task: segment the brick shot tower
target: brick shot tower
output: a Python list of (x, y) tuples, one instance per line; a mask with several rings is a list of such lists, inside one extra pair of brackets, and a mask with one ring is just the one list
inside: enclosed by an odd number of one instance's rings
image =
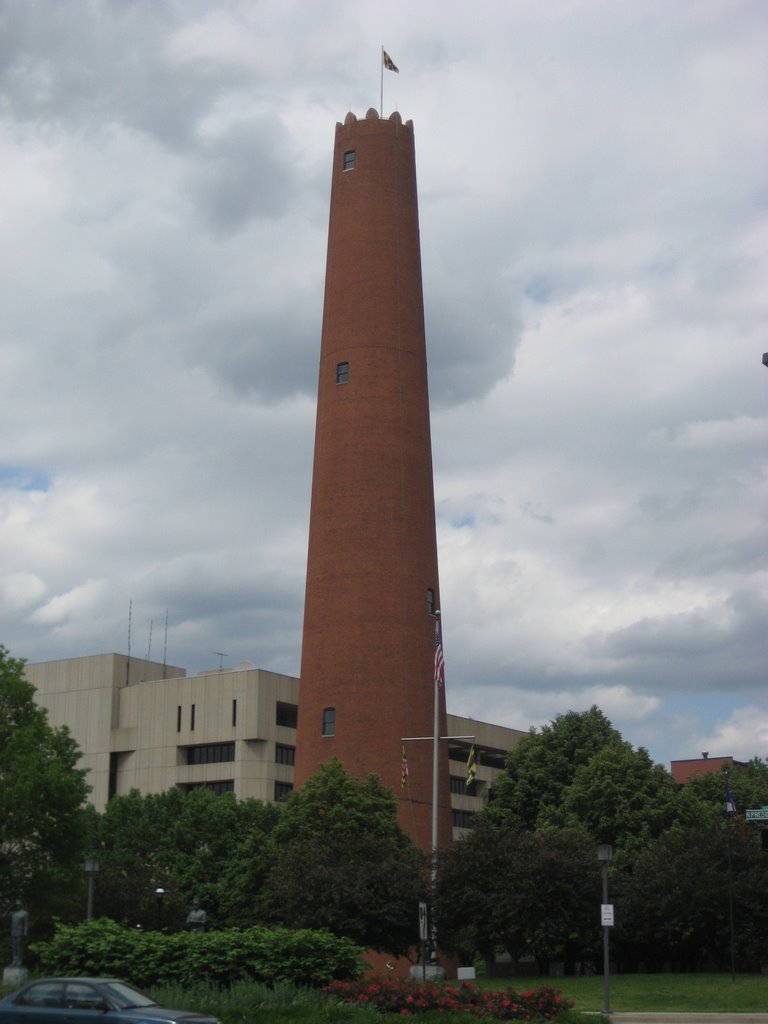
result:
[[(351, 113), (337, 126), (334, 149), (308, 553), (295, 776), (297, 786), (335, 756), (356, 779), (375, 773), (398, 797), (400, 824), (426, 852), (432, 846), (433, 742), (402, 739), (435, 735), (435, 640), (439, 591), (413, 124), (395, 113), (385, 120), (372, 108), (361, 121)], [(440, 741), (438, 760), (438, 845), (449, 843), (452, 834), (447, 743)], [(439, 736), (446, 736), (445, 693), (440, 687), (438, 705)], [(402, 746), (407, 753), (407, 782), (402, 786)]]

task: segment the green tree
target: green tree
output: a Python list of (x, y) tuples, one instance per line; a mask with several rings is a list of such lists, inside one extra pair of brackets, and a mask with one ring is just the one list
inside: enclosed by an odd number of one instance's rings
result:
[(739, 765), (723, 767), (719, 771), (691, 777), (681, 790), (680, 801), (682, 808), (681, 821), (686, 824), (700, 824), (706, 821), (712, 824), (722, 819), (725, 808), (727, 785), (733, 792), (737, 811), (743, 819), (748, 808), (759, 808), (768, 804), (768, 763), (761, 759), (754, 758), (744, 766)]
[(622, 738), (599, 709), (593, 706), (588, 712), (570, 712), (559, 716), (539, 733), (532, 731), (508, 755), (505, 771), (494, 784), (488, 815), (498, 824), (517, 829), (563, 828), (580, 830), (596, 844), (612, 843), (619, 866), (680, 818), (681, 810), (678, 788), (671, 775), (663, 766), (654, 764), (645, 748), (636, 749)]
[(353, 780), (337, 760), (332, 760), (281, 805), (281, 815), (273, 836), (279, 852), (265, 886), (267, 910), (271, 919), (292, 927), (324, 928), (368, 947), (401, 955), (418, 941), (418, 902), (425, 894), (423, 855), (397, 823), (397, 803), (392, 791), (382, 786), (375, 775), (363, 781)]
[(768, 858), (760, 849), (757, 834), (742, 833), (735, 822), (722, 820), (714, 824), (705, 824), (690, 828), (674, 827), (635, 858), (631, 872), (622, 872), (616, 879), (617, 927), (615, 931), (617, 952), (630, 967), (642, 961), (649, 970), (672, 969), (690, 971), (705, 969), (728, 970), (731, 961), (730, 902), (732, 894), (737, 970), (756, 970), (764, 963), (768, 934), (768, 903), (764, 897), (768, 884)]
[(81, 753), (66, 727), (52, 728), (47, 719), (47, 712), (34, 702), (34, 688), (24, 679), (24, 662), (10, 656), (6, 649), (0, 645), (0, 912), (3, 916), (15, 897), (23, 897), (33, 919), (40, 919), (60, 911), (71, 893), (74, 879), (81, 880), (83, 805), (89, 791), (84, 770), (78, 766)]
[(488, 814), (495, 822), (514, 828), (533, 831), (540, 822), (546, 821), (549, 810), (559, 807), (564, 792), (571, 783), (578, 768), (587, 765), (593, 756), (606, 748), (615, 746), (621, 742), (621, 737), (598, 707), (594, 706), (588, 711), (563, 713), (538, 732), (533, 728), (508, 754), (505, 770), (494, 783)]
[[(255, 879), (252, 836), (269, 834), (278, 816), (280, 808), (251, 800), (237, 801), (232, 794), (217, 796), (202, 787), (186, 795), (176, 788), (159, 794), (142, 795), (137, 791), (111, 800), (102, 814), (97, 816), (91, 847), (100, 860), (100, 871), (97, 883), (96, 913), (129, 923), (178, 929), (183, 926), (191, 901), (197, 896), (206, 910), (211, 927), (251, 924), (257, 916), (249, 913), (259, 894), (244, 888), (242, 879)], [(271, 847), (260, 868), (262, 879), (272, 864)], [(164, 889), (161, 918), (155, 894), (158, 888)]]
[(615, 742), (592, 755), (588, 763), (577, 766), (570, 784), (564, 790), (558, 807), (549, 806), (540, 813), (539, 823), (582, 830), (596, 843), (611, 843), (620, 861), (643, 849), (676, 821), (678, 811), (678, 788), (671, 775), (662, 765), (654, 764), (645, 748), (634, 749), (627, 741)]
[(435, 905), (440, 945), (456, 952), (466, 961), (477, 951), (490, 963), (499, 947), (507, 951), (514, 962), (524, 955), (534, 955), (544, 971), (549, 961), (562, 960), (569, 971), (577, 960), (592, 960), (600, 937), (597, 916), (600, 900), (600, 874), (593, 844), (583, 834), (560, 830), (543, 830), (537, 833), (513, 830), (496, 824), (487, 816), (481, 816), (472, 831), (441, 855)]

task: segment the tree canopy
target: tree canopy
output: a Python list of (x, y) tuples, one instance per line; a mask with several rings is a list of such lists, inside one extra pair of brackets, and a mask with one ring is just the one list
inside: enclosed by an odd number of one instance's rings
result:
[(618, 910), (616, 937), (617, 952), (631, 968), (641, 960), (649, 970), (660, 970), (670, 966), (677, 970), (726, 969), (730, 963), (730, 902), (733, 898), (735, 956), (738, 970), (758, 970), (764, 961), (768, 932), (768, 901), (764, 898), (768, 881), (768, 857), (760, 850), (757, 834), (739, 829), (735, 822), (721, 820), (715, 824), (705, 823), (690, 827), (674, 827), (635, 858), (630, 871), (621, 872), (615, 879)]
[(24, 679), (24, 662), (10, 656), (6, 649), (0, 645), (0, 909), (6, 909), (15, 898), (29, 899), (32, 895), (38, 908), (56, 909), (57, 901), (69, 891), (71, 874), (82, 853), (83, 805), (89, 791), (84, 770), (78, 766), (81, 752), (66, 727), (51, 728), (46, 711), (34, 702), (34, 688)]
[(663, 766), (654, 764), (645, 748), (636, 749), (622, 737), (598, 708), (593, 706), (589, 711), (559, 715), (539, 732), (532, 730), (508, 755), (505, 770), (494, 785), (488, 815), (494, 822), (509, 828), (530, 830), (558, 828), (581, 831), (596, 843), (612, 843), (620, 859), (642, 848), (677, 820), (680, 812), (678, 788), (671, 775)]
[[(94, 815), (90, 850), (98, 855), (100, 870), (97, 885), (97, 912), (123, 922), (154, 928), (160, 911), (155, 894), (158, 887), (164, 890), (162, 910), (163, 923), (170, 928), (182, 927), (192, 900), (199, 897), (212, 925), (251, 924), (258, 919), (258, 901), (263, 880), (272, 865), (273, 847), (269, 837), (279, 814), (279, 807), (252, 800), (238, 801), (230, 793), (219, 796), (202, 787), (186, 794), (175, 788), (159, 794), (142, 795), (137, 791), (111, 799), (102, 815)], [(259, 856), (259, 840), (263, 841)]]
[(294, 927), (324, 927), (366, 946), (394, 953), (405, 953), (418, 939), (418, 901), (425, 895), (424, 856), (398, 824), (396, 796), (373, 775), (362, 781), (354, 780), (335, 758), (324, 766), (281, 805), (281, 814), (274, 835), (278, 855), (265, 885), (265, 898), (270, 918)]
[(570, 712), (556, 716), (550, 725), (544, 725), (539, 732), (532, 728), (508, 754), (504, 773), (497, 779), (493, 787), (493, 802), (488, 811), (495, 822), (515, 828), (533, 830), (551, 809), (558, 807), (565, 791), (572, 783), (577, 769), (588, 764), (593, 756), (609, 746), (615, 746), (622, 742), (620, 734), (597, 707), (593, 706), (588, 712)]
[(514, 960), (526, 954), (535, 956), (544, 971), (549, 960), (561, 960), (571, 965), (578, 959), (591, 959), (599, 940), (597, 912), (600, 899), (600, 872), (592, 842), (581, 833), (564, 830), (545, 830), (535, 833), (496, 825), (485, 815), (467, 835), (442, 854), (439, 865), (436, 908), (440, 944), (469, 959), (476, 948), (489, 960), (498, 946), (504, 948)]

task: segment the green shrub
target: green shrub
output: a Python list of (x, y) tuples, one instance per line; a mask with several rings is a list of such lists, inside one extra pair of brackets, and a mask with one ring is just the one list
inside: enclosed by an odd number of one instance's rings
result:
[(74, 926), (59, 925), (52, 940), (30, 946), (38, 968), (47, 973), (65, 975), (94, 975), (120, 977), (141, 987), (163, 984), (178, 984), (186, 987), (201, 983), (228, 986), (239, 980), (257, 981), (270, 985), (280, 982), (301, 986), (320, 986), (335, 981), (359, 978), (363, 967), (363, 950), (350, 941), (324, 931), (294, 930), (278, 927), (254, 927), (243, 930), (232, 929), (202, 933), (182, 932), (170, 934), (128, 929), (106, 918)]

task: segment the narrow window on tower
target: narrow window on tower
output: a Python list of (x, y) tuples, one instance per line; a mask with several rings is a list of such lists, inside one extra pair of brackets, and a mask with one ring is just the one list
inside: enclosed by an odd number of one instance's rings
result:
[(195, 728), (196, 708), (195, 704), (191, 704), (190, 723), (190, 730), (194, 732)]
[(355, 157), (356, 155), (354, 150), (344, 152), (343, 165), (343, 170), (347, 171), (355, 168)]
[(322, 736), (335, 736), (336, 709), (332, 707), (323, 709), (322, 724)]
[(431, 588), (427, 588), (427, 600), (428, 614), (434, 615), (436, 610), (435, 603), (435, 591)]
[(236, 727), (237, 723), (237, 699), (232, 699), (232, 727)]
[(346, 384), (349, 380), (349, 362), (339, 362), (336, 367), (336, 384)]
[(182, 706), (178, 705), (177, 708), (177, 716), (176, 729), (177, 733), (181, 731), (182, 721)]

